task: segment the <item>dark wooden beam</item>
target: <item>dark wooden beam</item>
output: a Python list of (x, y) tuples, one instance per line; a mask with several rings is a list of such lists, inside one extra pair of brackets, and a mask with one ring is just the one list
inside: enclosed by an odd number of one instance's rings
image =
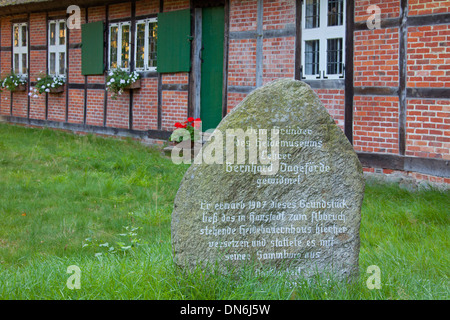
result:
[(263, 80), (263, 0), (257, 0), (257, 22), (256, 53), (256, 76), (255, 74), (256, 80), (256, 87), (262, 86)]
[(86, 83), (88, 84), (80, 83), (68, 83), (67, 86), (71, 89), (82, 89), (86, 88), (89, 90), (105, 90), (106, 87), (104, 83)]
[(302, 0), (296, 0), (296, 5), (295, 12), (296, 16), (295, 29), (295, 53), (294, 74), (294, 78), (297, 80), (301, 80), (301, 60), (302, 38), (301, 22), (302, 12)]
[[(31, 85), (30, 87), (31, 79), (31, 40), (30, 19), (30, 14), (28, 14), (27, 19), (27, 38), (28, 36), (27, 43), (27, 89), (29, 93), (31, 87)], [(27, 94), (27, 118), (30, 118), (30, 110), (31, 98), (29, 94)]]
[[(11, 48), (10, 56), (10, 69), (11, 73), (13, 71), (14, 61), (14, 56), (13, 51)], [(11, 90), (10, 95), (10, 114), (12, 117), (13, 113), (13, 94)], [(11, 25), (10, 33), (11, 37), (11, 41), (10, 39), (11, 47), (12, 49), (13, 47), (13, 40), (14, 40), (12, 35), (14, 34), (13, 25), (12, 23)]]
[(400, 13), (401, 25), (399, 29), (399, 90), (398, 88), (399, 104), (398, 137), (399, 141), (398, 143), (399, 155), (405, 155), (406, 145), (406, 129), (407, 99), (406, 95), (407, 75), (407, 44), (408, 30), (407, 26), (408, 12), (408, 0), (401, 0), (400, 5)]
[(228, 89), (229, 92), (234, 93), (238, 93), (247, 94), (254, 90), (257, 87), (251, 86), (229, 86)]
[(406, 88), (406, 92), (407, 98), (415, 98), (446, 99), (450, 99), (450, 90), (447, 88)]
[[(424, 15), (408, 16), (407, 25), (408, 27), (413, 26), (430, 26), (450, 23), (450, 13), (442, 13), (438, 14), (432, 14)], [(402, 24), (402, 16), (397, 18), (391, 18), (381, 19), (380, 24), (380, 29), (393, 28), (399, 28)], [(355, 31), (365, 31), (369, 30), (367, 26), (366, 21), (355, 22)]]
[(346, 8), (346, 20), (345, 59), (345, 96), (344, 119), (344, 132), (351, 144), (353, 144), (353, 110), (354, 88), (353, 78), (354, 76), (354, 7), (354, 0), (348, 0)]
[(91, 133), (106, 135), (138, 138), (142, 139), (149, 138), (166, 140), (171, 136), (171, 132), (156, 130), (150, 130), (142, 131), (100, 126), (96, 126), (84, 124), (62, 122), (56, 121), (37, 119), (29, 119), (22, 117), (7, 116), (5, 121), (12, 123), (28, 125), (40, 127), (46, 127), (55, 129), (70, 130), (68, 131)]
[[(157, 80), (158, 84), (157, 95), (157, 129), (160, 130), (162, 129), (162, 79), (162, 74), (158, 72), (158, 76)], [(159, 12), (164, 12), (164, 0), (159, 0)]]
[(230, 20), (230, 0), (225, 0), (224, 7), (224, 24), (225, 22), (224, 31), (224, 49), (223, 70), (223, 74), (222, 105), (222, 118), (226, 116), (228, 111), (227, 103), (228, 89), (228, 68), (229, 46)]
[[(135, 68), (135, 42), (136, 26), (135, 24), (136, 20), (135, 15), (136, 17), (136, 0), (132, 0), (131, 3), (131, 19), (130, 17), (131, 26), (130, 59), (130, 71), (133, 72)], [(129, 90), (129, 129), (133, 131), (134, 110), (133, 106), (134, 102), (134, 92), (133, 90)]]
[(39, 51), (43, 50), (42, 51), (46, 50), (46, 45), (33, 45), (35, 46), (30, 46), (30, 50), (35, 51)]
[[(45, 43), (46, 49), (46, 54), (45, 58), (46, 64), (45, 62), (46, 67), (45, 72), (46, 70), (46, 74), (49, 74), (49, 68), (48, 61), (49, 51), (48, 44), (49, 40), (48, 39), (49, 35), (48, 30), (49, 29), (48, 25), (49, 19), (48, 12), (46, 12), (45, 27), (45, 32), (46, 38), (45, 36), (46, 45)], [(45, 93), (45, 120), (49, 119), (48, 118), (48, 93)]]
[(188, 91), (189, 87), (189, 85), (187, 84), (162, 84), (161, 88), (162, 88), (163, 91)]
[(450, 13), (443, 13), (441, 14), (417, 15), (418, 16), (408, 16), (407, 26), (427, 26), (443, 24), (450, 24)]
[(263, 38), (275, 38), (292, 37), (296, 37), (296, 24), (287, 24), (284, 28), (280, 29), (272, 30), (263, 30), (260, 32), (254, 30), (244, 31), (234, 31), (230, 32), (230, 39), (234, 40), (257, 39), (261, 34)]
[[(87, 119), (87, 96), (88, 90), (87, 92), (88, 86), (88, 77), (86, 74), (84, 77), (84, 96), (83, 115), (83, 124), (86, 125)], [(86, 7), (85, 10), (85, 23), (87, 23), (89, 22), (88, 7)]]
[[(390, 28), (396, 28), (400, 27), (401, 22), (401, 18), (388, 18), (384, 19), (380, 19), (380, 27), (381, 29)], [(367, 25), (367, 23), (364, 19), (364, 21), (360, 21), (355, 23), (354, 28), (355, 31), (368, 31), (369, 29)]]
[(398, 96), (398, 87), (354, 87), (354, 95), (358, 95), (385, 96)]
[(361, 163), (364, 167), (378, 168), (396, 170), (405, 171), (409, 171), (441, 177), (450, 178), (450, 161), (441, 159), (429, 158), (422, 158), (391, 154), (370, 153), (358, 152), (358, 156)]
[[(70, 54), (69, 50), (70, 34), (70, 29), (69, 29), (66, 24), (66, 57), (65, 55), (66, 61), (66, 71), (65, 69), (66, 75), (66, 84), (68, 84), (70, 80), (69, 78), (70, 70), (69, 68), (70, 64)], [(65, 122), (68, 122), (69, 114), (69, 90), (68, 85), (66, 85), (65, 96)]]
[(196, 15), (195, 11), (194, 0), (190, 0), (190, 35), (194, 41), (191, 41), (190, 52), (190, 58), (191, 68), (189, 73), (188, 108), (187, 113), (189, 117), (194, 117), (195, 110), (196, 96), (195, 98), (196, 93), (196, 89), (195, 87), (197, 78), (196, 61), (196, 56), (195, 52), (196, 48), (195, 44), (197, 28), (196, 23)]
[[(108, 51), (109, 31), (109, 5), (105, 5), (105, 22), (104, 43), (104, 70), (105, 72), (108, 68), (109, 50)], [(103, 126), (106, 127), (107, 121), (108, 99), (108, 92), (106, 89), (107, 78), (105, 75), (104, 79), (105, 83), (104, 84), (104, 97), (103, 118)]]
[[(320, 80), (308, 80), (304, 79), (300, 81), (302, 81), (306, 83), (312, 87), (310, 88), (317, 89), (339, 89), (344, 90), (345, 88), (345, 80), (341, 79)], [(298, 70), (299, 72), (299, 76), (300, 74), (300, 66)]]

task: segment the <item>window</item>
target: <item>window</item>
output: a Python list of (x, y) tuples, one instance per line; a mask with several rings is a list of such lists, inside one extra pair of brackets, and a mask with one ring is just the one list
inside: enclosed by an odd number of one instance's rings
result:
[(66, 24), (65, 20), (53, 20), (49, 22), (49, 44), (48, 48), (49, 52), (48, 62), (50, 75), (60, 76), (64, 77), (66, 72)]
[(344, 77), (344, 54), (345, 32), (345, 0), (303, 0), (302, 17), (302, 75), (303, 79), (338, 79)]
[(135, 53), (135, 69), (141, 71), (156, 71), (157, 51), (157, 18), (152, 18), (150, 19), (137, 21), (136, 26)]
[(120, 68), (125, 70), (129, 70), (130, 66), (130, 39), (131, 35), (130, 28), (130, 22), (125, 22), (121, 23), (116, 23), (110, 24), (109, 29), (109, 69), (115, 69)]
[(26, 23), (18, 23), (13, 25), (13, 67), (14, 73), (26, 76), (28, 72), (27, 73), (28, 55), (28, 48), (27, 44), (28, 42), (27, 31), (28, 31)]

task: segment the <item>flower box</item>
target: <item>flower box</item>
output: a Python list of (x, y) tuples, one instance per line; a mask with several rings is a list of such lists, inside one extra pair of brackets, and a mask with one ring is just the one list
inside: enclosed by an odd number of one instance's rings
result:
[(129, 90), (140, 89), (141, 87), (141, 80), (139, 79), (125, 87), (124, 86), (124, 90)]
[(60, 86), (55, 88), (49, 88), (50, 92), (49, 93), (55, 94), (64, 92), (65, 86), (63, 85)]
[(22, 92), (26, 91), (26, 86), (25, 84), (21, 84), (17, 86), (13, 91), (14, 92)]

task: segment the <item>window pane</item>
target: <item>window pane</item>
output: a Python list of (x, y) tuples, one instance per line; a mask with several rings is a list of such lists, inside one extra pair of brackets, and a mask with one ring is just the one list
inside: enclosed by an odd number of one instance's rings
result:
[(110, 30), (110, 68), (117, 68), (117, 51), (118, 33), (118, 28), (117, 26), (113, 26)]
[(62, 52), (60, 53), (59, 54), (59, 75), (64, 75), (65, 73), (65, 54), (66, 53)]
[(305, 74), (308, 75), (315, 75), (319, 74), (319, 40), (313, 40), (311, 41), (305, 41)]
[(156, 67), (156, 63), (157, 57), (156, 53), (157, 51), (157, 24), (158, 23), (154, 22), (153, 23), (149, 23), (149, 35), (148, 42), (149, 40), (148, 47), (149, 48), (148, 65), (150, 67)]
[(343, 0), (329, 0), (328, 3), (328, 26), (334, 26), (343, 25)]
[(129, 68), (129, 56), (130, 46), (129, 39), (130, 29), (129, 25), (123, 25), (122, 28), (122, 36), (121, 53), (122, 51), (121, 59), (122, 63), (121, 67), (124, 68)]
[(14, 36), (14, 47), (18, 47), (19, 43), (19, 28), (18, 26), (14, 26), (14, 32), (13, 30)]
[(64, 45), (65, 43), (65, 32), (66, 34), (65, 26), (65, 22), (60, 22), (59, 25), (59, 43), (60, 45)]
[(50, 74), (55, 74), (55, 70), (56, 54), (54, 53), (50, 53)]
[(19, 71), (19, 54), (14, 54), (14, 71), (17, 72)]
[(27, 74), (27, 54), (22, 54), (22, 69), (21, 73), (23, 74)]
[(27, 46), (27, 28), (26, 26), (22, 26), (21, 29), (22, 32), (21, 37), (22, 37), (21, 40), (21, 46)]
[(343, 53), (342, 46), (343, 38), (337, 38), (335, 39), (327, 39), (327, 74), (343, 74)]
[(54, 23), (50, 23), (50, 45), (55, 45), (56, 43), (56, 24)]
[(305, 28), (309, 29), (312, 28), (317, 28), (319, 27), (320, 17), (320, 5), (319, 0), (306, 0), (305, 24)]
[(136, 68), (144, 68), (145, 56), (145, 25), (146, 24), (142, 23), (137, 25), (136, 32)]

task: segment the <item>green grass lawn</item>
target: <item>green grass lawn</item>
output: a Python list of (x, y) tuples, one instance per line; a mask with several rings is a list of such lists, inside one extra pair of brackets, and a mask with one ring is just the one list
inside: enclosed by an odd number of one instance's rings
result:
[[(408, 191), (393, 185), (368, 183), (362, 210), (360, 266), (360, 278), (351, 284), (318, 280), (313, 283), (299, 282), (298, 286), (291, 287), (282, 276), (258, 278), (251, 275), (251, 268), (245, 268), (226, 275), (206, 272), (201, 269), (191, 272), (180, 270), (171, 262), (170, 225), (173, 201), (181, 179), (188, 166), (176, 166), (157, 149), (146, 147), (131, 139), (118, 140), (91, 135), (81, 136), (45, 129), (32, 129), (4, 124), (0, 125), (0, 299), (449, 299), (450, 248), (449, 243), (450, 193), (436, 190)], [(369, 290), (366, 284), (369, 275), (366, 271), (369, 265), (377, 265), (381, 271), (381, 289)], [(70, 274), (66, 270), (73, 264), (81, 269), (81, 290), (70, 290), (66, 284)]]

